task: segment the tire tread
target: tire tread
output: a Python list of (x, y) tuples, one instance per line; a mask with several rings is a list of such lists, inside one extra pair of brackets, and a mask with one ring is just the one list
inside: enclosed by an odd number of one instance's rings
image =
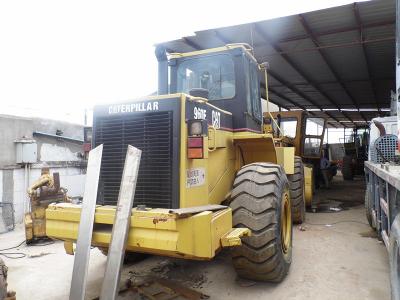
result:
[(233, 264), (239, 276), (250, 279), (263, 281), (278, 282), (282, 281), (288, 272), (291, 261), (285, 261), (281, 253), (280, 240), (277, 235), (279, 231), (280, 204), (283, 188), (288, 188), (288, 180), (281, 166), (268, 163), (255, 163), (245, 166), (239, 171), (233, 185), (232, 198), (230, 205), (233, 211), (233, 227), (246, 227), (252, 230), (252, 236), (242, 238), (242, 246), (232, 248), (232, 258)]

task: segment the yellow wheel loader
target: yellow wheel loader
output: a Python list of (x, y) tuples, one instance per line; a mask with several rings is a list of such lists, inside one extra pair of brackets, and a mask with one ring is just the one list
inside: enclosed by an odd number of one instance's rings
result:
[[(233, 264), (238, 274), (242, 277), (261, 281), (280, 282), (288, 272), (292, 258), (292, 223), (290, 187), (288, 177), (295, 174), (295, 147), (285, 147), (281, 139), (277, 139), (270, 133), (264, 133), (260, 89), (260, 78), (264, 73), (252, 54), (252, 49), (243, 43), (187, 53), (168, 53), (160, 47), (155, 48), (159, 66), (159, 85), (158, 96), (150, 96), (122, 103), (95, 107), (93, 119), (93, 146), (103, 144), (103, 151), (92, 245), (105, 250), (109, 246), (127, 145), (132, 145), (142, 150), (142, 154), (126, 250), (131, 253), (144, 253), (199, 260), (211, 260), (225, 247), (231, 248)], [(72, 244), (77, 238), (81, 206), (68, 203), (51, 204), (46, 212), (46, 232), (48, 236), (64, 240), (67, 253), (73, 253)]]
[(280, 140), (283, 146), (295, 148), (295, 170), (293, 174), (288, 175), (289, 184), (292, 204), (292, 215), (294, 223), (302, 223), (305, 219), (305, 212), (306, 206), (311, 207), (316, 181), (323, 176), (321, 168), (322, 148), (326, 126), (326, 122), (325, 118), (312, 116), (305, 111), (279, 111), (281, 112), (264, 113), (264, 131), (272, 134), (276, 140)]

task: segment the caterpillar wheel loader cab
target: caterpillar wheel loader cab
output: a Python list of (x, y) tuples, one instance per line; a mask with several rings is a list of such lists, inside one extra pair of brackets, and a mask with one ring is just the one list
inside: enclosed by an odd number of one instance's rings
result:
[(345, 152), (345, 156), (343, 158), (342, 170), (343, 180), (353, 180), (355, 175), (364, 175), (364, 162), (368, 160), (369, 131), (369, 128), (361, 127), (355, 127), (352, 134), (344, 139), (343, 144)]
[(281, 140), (282, 145), (288, 147), (294, 147), (295, 151), (295, 169), (294, 174), (288, 176), (292, 205), (292, 215), (294, 223), (302, 223), (305, 218), (305, 206), (311, 206), (312, 202), (314, 186), (318, 181), (318, 178), (323, 178), (322, 169), (328, 169), (329, 166), (321, 160), (322, 156), (322, 148), (326, 126), (326, 121), (324, 118), (312, 116), (303, 111), (283, 111), (279, 112), (264, 113), (264, 131), (273, 135), (276, 140)]
[[(127, 252), (146, 253), (189, 259), (210, 260), (224, 247), (231, 247), (233, 265), (240, 276), (255, 280), (280, 282), (288, 272), (292, 257), (292, 232), (291, 201), (287, 176), (294, 174), (294, 148), (284, 146), (269, 133), (263, 133), (263, 122), (260, 93), (260, 67), (246, 45), (228, 45), (223, 47), (187, 53), (167, 54), (164, 49), (156, 48), (156, 55), (159, 62), (159, 95), (146, 97), (122, 103), (95, 107), (93, 121), (93, 146), (104, 144), (92, 245), (104, 249), (108, 249), (127, 145), (130, 144), (142, 150), (142, 154), (127, 244)], [(76, 240), (81, 206), (72, 204), (52, 204), (46, 211), (47, 236), (65, 240), (66, 251), (72, 253), (72, 243)]]

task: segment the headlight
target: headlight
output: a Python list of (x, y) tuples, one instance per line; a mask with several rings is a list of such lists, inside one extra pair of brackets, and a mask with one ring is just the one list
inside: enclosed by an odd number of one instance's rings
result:
[(208, 129), (207, 120), (203, 119), (189, 119), (187, 122), (188, 137), (189, 136), (207, 136), (208, 134)]
[(195, 120), (190, 123), (189, 134), (191, 136), (202, 135), (202, 124), (201, 120)]

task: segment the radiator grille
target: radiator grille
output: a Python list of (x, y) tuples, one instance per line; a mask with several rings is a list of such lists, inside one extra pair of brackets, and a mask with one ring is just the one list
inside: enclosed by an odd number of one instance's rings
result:
[(116, 205), (118, 196), (127, 147), (129, 144), (142, 150), (142, 154), (134, 202), (134, 206), (143, 204), (149, 207), (158, 208), (172, 208), (172, 150), (173, 123), (172, 112), (168, 111), (151, 113), (133, 114), (128, 116), (104, 117), (100, 117), (95, 120), (95, 145), (103, 144), (103, 153), (102, 164), (100, 174), (100, 181), (99, 192), (97, 203), (104, 205)]

